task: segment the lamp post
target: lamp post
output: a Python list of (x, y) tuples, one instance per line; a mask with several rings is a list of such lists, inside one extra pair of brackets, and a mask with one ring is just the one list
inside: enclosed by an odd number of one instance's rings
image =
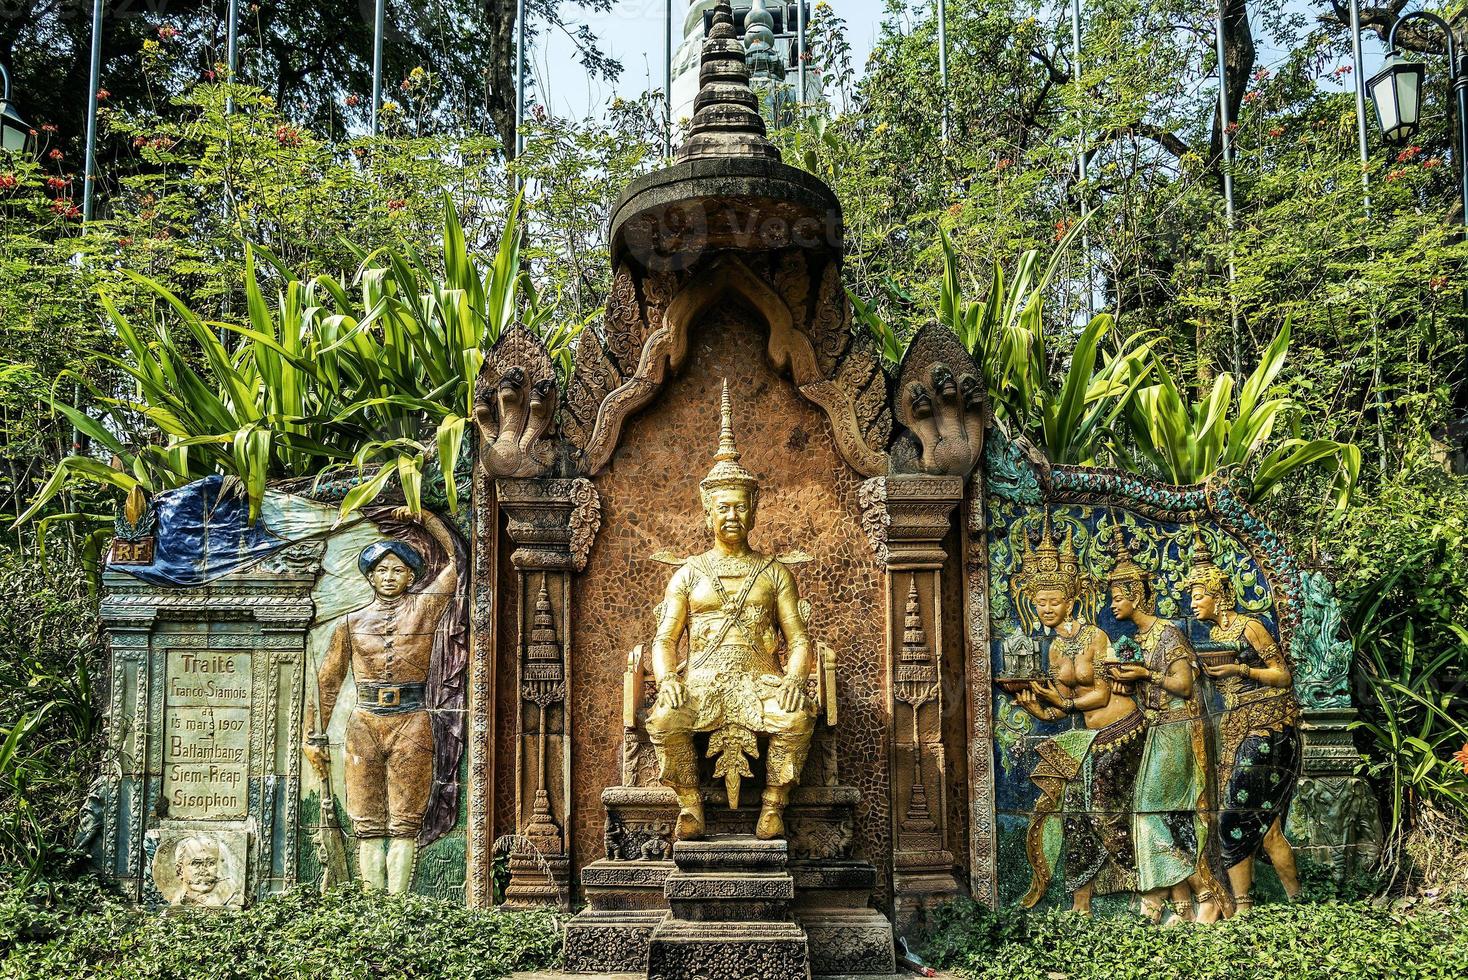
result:
[(34, 149), (34, 142), (29, 124), (15, 111), (10, 102), (10, 79), (8, 70), (0, 63), (0, 83), (3, 83), (3, 94), (0, 94), (0, 148), (12, 154), (28, 154)]
[(1463, 223), (1468, 230), (1468, 60), (1460, 53), (1458, 40), (1447, 22), (1436, 14), (1418, 10), (1401, 18), (1391, 27), (1387, 40), (1389, 54), (1386, 64), (1367, 84), (1384, 137), (1389, 141), (1398, 142), (1411, 138), (1418, 131), (1422, 88), (1426, 73), (1424, 63), (1403, 60), (1395, 44), (1396, 33), (1403, 25), (1416, 20), (1424, 20), (1440, 28), (1445, 36), (1451, 83), (1456, 105), (1457, 136), (1455, 150), (1459, 186), (1464, 208)]

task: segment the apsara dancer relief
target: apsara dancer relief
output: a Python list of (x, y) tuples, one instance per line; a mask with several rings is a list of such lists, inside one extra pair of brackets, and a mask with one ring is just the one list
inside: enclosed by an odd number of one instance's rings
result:
[(1152, 920), (1214, 921), (1252, 905), (1256, 859), (1265, 855), (1286, 895), (1299, 892), (1293, 855), (1282, 829), (1300, 765), (1299, 711), (1277, 635), (1274, 600), (1263, 571), (1245, 547), (1217, 526), (1156, 521), (1121, 508), (1070, 503), (1033, 507), (996, 500), (991, 518), (993, 649), (1001, 898), (1031, 907), (1047, 902), (1089, 913), (1102, 895), (1107, 906), (1132, 905)]

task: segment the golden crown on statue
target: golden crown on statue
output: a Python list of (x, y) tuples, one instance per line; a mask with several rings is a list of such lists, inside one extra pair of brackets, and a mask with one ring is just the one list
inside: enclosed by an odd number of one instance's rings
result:
[(1062, 544), (1056, 542), (1052, 529), (1050, 515), (1047, 509), (1044, 517), (1040, 542), (1032, 546), (1027, 530), (1023, 535), (1023, 546), (1019, 571), (1014, 580), (1028, 595), (1046, 589), (1059, 589), (1071, 596), (1079, 594), (1081, 578), (1078, 559), (1074, 547), (1072, 530), (1067, 527)]

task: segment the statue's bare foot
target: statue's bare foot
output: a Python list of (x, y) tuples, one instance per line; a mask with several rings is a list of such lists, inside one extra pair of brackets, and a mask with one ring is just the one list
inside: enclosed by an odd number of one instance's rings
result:
[(705, 835), (705, 825), (702, 798), (696, 789), (694, 790), (679, 790), (678, 795), (680, 806), (675, 828), (676, 836), (679, 840), (699, 840)]
[(785, 837), (785, 828), (783, 822), (782, 809), (767, 804), (762, 807), (756, 828), (755, 834), (758, 839), (763, 840), (781, 839)]

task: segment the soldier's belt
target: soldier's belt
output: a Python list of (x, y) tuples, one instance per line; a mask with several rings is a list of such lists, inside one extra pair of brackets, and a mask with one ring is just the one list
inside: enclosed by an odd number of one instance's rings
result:
[(426, 683), (390, 684), (364, 681), (357, 684), (358, 706), (370, 713), (384, 715), (423, 710), (426, 702)]

